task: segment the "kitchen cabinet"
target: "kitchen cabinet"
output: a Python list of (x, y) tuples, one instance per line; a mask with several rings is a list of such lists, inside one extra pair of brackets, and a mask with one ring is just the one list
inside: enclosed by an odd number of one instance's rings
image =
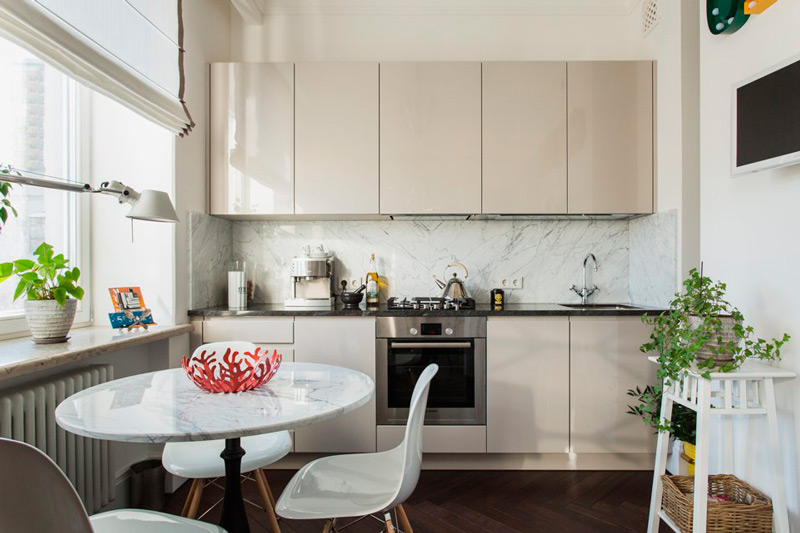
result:
[(639, 346), (648, 340), (652, 327), (642, 323), (640, 317), (573, 317), (570, 322), (571, 370), (570, 386), (571, 396), (571, 444), (573, 453), (654, 453), (655, 440), (652, 429), (644, 425), (639, 417), (627, 415), (627, 406), (634, 400), (625, 393), (630, 389), (657, 382), (656, 377), (657, 366), (647, 360), (647, 356), (639, 350)]
[(294, 213), (294, 65), (290, 63), (215, 63), (210, 65), (209, 152), (209, 213), (216, 215), (281, 215)]
[(481, 64), (477, 62), (438, 62), (380, 63), (380, 213), (387, 214), (472, 214), (481, 213)]
[[(424, 453), (486, 453), (487, 435), (487, 426), (465, 426), (425, 425), (423, 429), (422, 447)], [(405, 436), (406, 425), (378, 425), (377, 430), (377, 451), (386, 451), (394, 448), (400, 444)]]
[(273, 343), (290, 344), (294, 342), (294, 318), (215, 318), (202, 322), (203, 343), (233, 341), (243, 341), (255, 343)]
[[(375, 380), (376, 345), (375, 338), (375, 319), (371, 317), (345, 318), (323, 317), (319, 318), (297, 317), (295, 321), (295, 337), (294, 354), (296, 362), (328, 364), (358, 370)], [(351, 412), (333, 419), (297, 429), (295, 433), (295, 451), (302, 453), (312, 452), (331, 453), (376, 452), (376, 407), (374, 398), (365, 405)]]
[(482, 68), (482, 99), (483, 213), (504, 214), (562, 214), (567, 212), (567, 62), (486, 62)]
[(653, 213), (653, 200), (654, 155), (653, 144), (653, 63), (648, 61), (594, 61), (568, 63), (568, 214), (632, 214)]
[(569, 375), (570, 325), (567, 317), (540, 318), (512, 317), (495, 318), (490, 317), (487, 326), (487, 452), (492, 453), (567, 453), (569, 448)]
[(378, 141), (378, 63), (337, 63), (296, 63), (295, 91), (295, 214), (377, 214), (379, 210)]

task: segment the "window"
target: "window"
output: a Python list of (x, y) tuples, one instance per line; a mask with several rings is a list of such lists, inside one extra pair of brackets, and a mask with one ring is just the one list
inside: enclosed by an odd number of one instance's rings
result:
[[(75, 82), (13, 43), (0, 38), (0, 71), (4, 80), (0, 85), (0, 115), (3, 119), (0, 129), (0, 161), (22, 169), (76, 181), (81, 172), (80, 139), (79, 103), (81, 91)], [(0, 262), (32, 256), (32, 252), (43, 242), (47, 242), (82, 270), (81, 286), (88, 288), (88, 273), (82, 260), (82, 230), (89, 229), (83, 218), (89, 213), (85, 195), (15, 184), (9, 198), (18, 212), (18, 218), (10, 217), (0, 236)], [(0, 336), (25, 331), (23, 298), (12, 302), (16, 281), (12, 278), (0, 284)], [(85, 296), (75, 323), (89, 320), (89, 299)]]

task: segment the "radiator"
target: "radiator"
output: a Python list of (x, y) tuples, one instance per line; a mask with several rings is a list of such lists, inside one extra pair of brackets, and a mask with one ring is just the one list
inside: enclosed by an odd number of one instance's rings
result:
[(109, 365), (95, 365), (61, 375), (8, 392), (0, 392), (0, 437), (22, 441), (35, 446), (44, 452), (61, 468), (77, 491), (89, 515), (94, 513), (115, 499), (115, 482), (108, 442), (79, 436), (66, 431), (57, 425), (54, 414), (57, 405), (72, 394), (93, 386), (113, 379), (113, 367)]

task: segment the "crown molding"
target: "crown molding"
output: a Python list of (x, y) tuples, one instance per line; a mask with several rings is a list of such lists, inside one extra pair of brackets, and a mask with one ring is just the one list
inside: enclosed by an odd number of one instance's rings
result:
[(263, 16), (293, 16), (311, 15), (334, 16), (522, 16), (623, 16), (631, 13), (642, 0), (254, 0), (231, 0), (235, 5), (259, 3), (264, 2)]

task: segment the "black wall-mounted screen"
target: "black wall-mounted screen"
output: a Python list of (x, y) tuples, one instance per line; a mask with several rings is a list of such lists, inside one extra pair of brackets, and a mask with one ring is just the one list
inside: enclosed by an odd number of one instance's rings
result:
[(736, 166), (740, 167), (800, 151), (800, 60), (739, 88), (737, 92)]

